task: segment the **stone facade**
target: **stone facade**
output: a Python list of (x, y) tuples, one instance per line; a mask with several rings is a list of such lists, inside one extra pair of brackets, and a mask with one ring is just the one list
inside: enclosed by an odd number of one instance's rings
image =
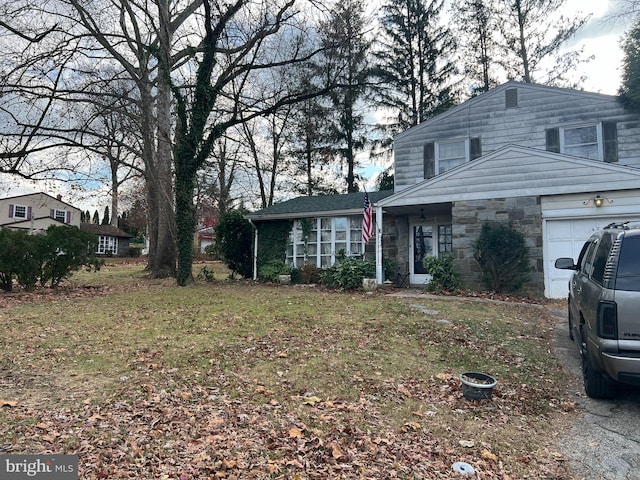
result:
[(541, 298), (544, 294), (542, 214), (539, 197), (535, 196), (528, 197), (500, 198), (485, 200), (463, 201), (455, 201), (452, 206), (452, 224), (453, 252), (456, 259), (456, 269), (460, 276), (464, 288), (472, 290), (482, 290), (487, 288), (482, 279), (482, 273), (478, 264), (474, 258), (474, 251), (473, 246), (479, 235), (483, 223), (488, 222), (512, 223), (514, 227), (525, 235), (530, 254), (532, 270), (528, 275), (529, 279), (523, 286), (522, 293)]

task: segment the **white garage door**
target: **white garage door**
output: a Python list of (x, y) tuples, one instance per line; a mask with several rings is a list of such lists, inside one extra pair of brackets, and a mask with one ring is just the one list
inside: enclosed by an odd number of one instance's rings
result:
[(598, 218), (576, 219), (570, 220), (562, 219), (546, 221), (546, 229), (544, 245), (545, 297), (550, 298), (566, 298), (568, 293), (568, 282), (571, 274), (570, 270), (559, 270), (554, 267), (555, 260), (560, 257), (570, 257), (576, 260), (584, 243), (594, 231), (616, 221), (621, 222), (621, 218), (603, 217)]

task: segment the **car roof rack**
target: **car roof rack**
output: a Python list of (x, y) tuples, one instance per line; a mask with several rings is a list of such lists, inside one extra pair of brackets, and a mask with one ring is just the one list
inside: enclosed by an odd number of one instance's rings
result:
[(627, 230), (631, 228), (639, 228), (640, 224), (638, 224), (638, 222), (631, 223), (630, 221), (626, 221), (622, 222), (615, 222), (611, 223), (604, 227), (604, 229), (622, 229)]

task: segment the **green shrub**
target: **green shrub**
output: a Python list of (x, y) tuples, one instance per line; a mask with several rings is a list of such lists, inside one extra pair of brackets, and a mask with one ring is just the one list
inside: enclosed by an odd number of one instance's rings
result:
[(244, 218), (244, 213), (239, 210), (234, 210), (223, 214), (216, 228), (213, 251), (216, 257), (223, 261), (232, 272), (232, 275), (236, 273), (246, 278), (251, 278), (253, 271), (252, 250), (253, 228), (249, 222)]
[(397, 269), (397, 265), (396, 261), (390, 258), (384, 258), (382, 264), (383, 262), (383, 268), (385, 277), (385, 281), (386, 280), (396, 281)]
[(362, 287), (362, 280), (365, 278), (370, 278), (375, 276), (375, 264), (368, 261), (347, 257), (338, 260), (334, 265), (323, 272), (321, 278), (322, 284), (329, 287), (336, 287), (344, 289), (354, 289)]
[(214, 271), (206, 267), (208, 266), (203, 266), (198, 274), (197, 278), (203, 280), (207, 282), (214, 282), (215, 278)]
[(20, 267), (21, 260), (26, 252), (24, 246), (26, 235), (24, 232), (7, 229), (0, 229), (0, 289), (7, 291), (12, 291), (13, 283), (13, 279)]
[(274, 282), (278, 282), (280, 275), (291, 275), (291, 268), (286, 265), (284, 261), (272, 259), (267, 262), (259, 268), (258, 272), (258, 276), (261, 280)]
[(496, 292), (514, 291), (519, 289), (528, 278), (528, 274), (531, 270), (529, 255), (529, 250), (526, 244), (524, 234), (520, 232), (511, 224), (497, 224), (483, 223), (478, 240), (474, 244), (474, 257), (478, 262), (483, 273), (483, 278), (490, 289)]
[(460, 285), (460, 281), (458, 276), (454, 269), (454, 258), (451, 254), (441, 257), (426, 256), (423, 260), (423, 264), (428, 273), (432, 276), (431, 280), (426, 285), (426, 290), (431, 292), (440, 293), (443, 291), (456, 291)]

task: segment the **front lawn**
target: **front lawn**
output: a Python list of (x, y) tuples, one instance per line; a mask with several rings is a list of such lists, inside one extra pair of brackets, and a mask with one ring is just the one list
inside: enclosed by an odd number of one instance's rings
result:
[[(79, 455), (80, 479), (337, 478), (452, 478), (455, 462), (466, 462), (483, 478), (572, 478), (561, 455), (553, 450), (554, 435), (573, 417), (573, 405), (565, 392), (567, 381), (550, 350), (551, 320), (544, 307), (514, 303), (491, 303), (460, 299), (440, 299), (326, 291), (313, 288), (202, 281), (191, 287), (176, 287), (172, 280), (152, 281), (145, 279), (143, 265), (111, 265), (96, 274), (80, 274), (66, 290), (0, 297), (0, 326), (4, 333), (0, 342), (0, 449), (14, 453), (62, 453)], [(499, 380), (491, 401), (473, 402), (462, 397), (458, 375), (466, 371), (487, 372)]]

